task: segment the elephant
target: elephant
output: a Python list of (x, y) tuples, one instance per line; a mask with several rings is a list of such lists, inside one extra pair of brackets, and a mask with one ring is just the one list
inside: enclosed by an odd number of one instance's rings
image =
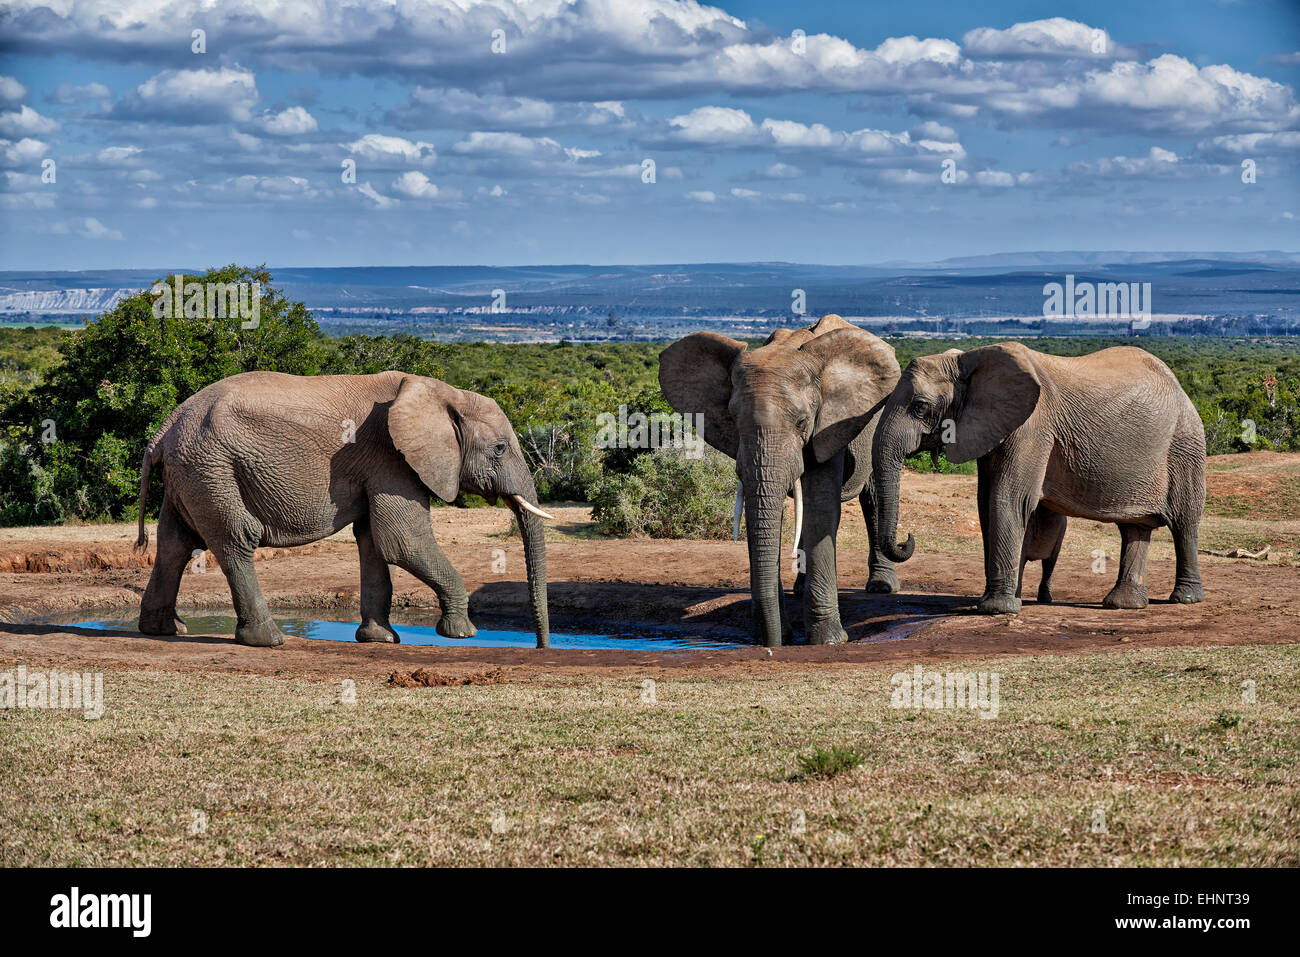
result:
[(1176, 579), (1170, 601), (1195, 604), (1204, 598), (1197, 554), (1198, 527), (1205, 500), (1206, 445), (1201, 419), (1169, 367), (1139, 347), (1114, 347), (1075, 358), (1038, 353), (1015, 341), (973, 349), (914, 358), (881, 412), (874, 436), (873, 475), (879, 492), (877, 521), (887, 555), (895, 562), (907, 561), (914, 549), (913, 535), (897, 543), (900, 469), (905, 458), (918, 448), (939, 448), (955, 463), (977, 460), (978, 509), (984, 547), (986, 587), (977, 607), (982, 613), (1013, 614), (1020, 610), (1017, 567), (1023, 554), (1026, 525), (1039, 506), (1062, 515), (1118, 524), (1123, 540), (1117, 582), (1102, 602), (1105, 608), (1142, 608), (1148, 604), (1145, 568), (1151, 531), (1169, 526), (1176, 550)]
[(781, 565), (781, 528), (787, 494), (794, 495), (796, 556), (803, 537), (805, 633), (810, 644), (846, 642), (839, 614), (835, 544), (843, 502), (859, 496), (867, 522), (870, 544), (868, 591), (887, 593), (899, 588), (892, 562), (884, 555), (874, 522), (877, 513), (870, 471), (874, 420), (901, 373), (891, 345), (832, 314), (805, 328), (776, 330), (762, 346), (750, 350), (745, 343), (711, 332), (696, 332), (667, 347), (660, 355), (659, 381), (666, 400), (680, 413), (703, 415), (703, 440), (737, 461), (737, 523), (742, 505), (746, 519), (755, 634), (766, 646), (777, 646), (791, 633), (782, 608)]
[(474, 636), (464, 582), (437, 545), (431, 527), (430, 495), (450, 503), (461, 490), (508, 502), (517, 519), (523, 541), (533, 622), (539, 647), (549, 646), (544, 528), (532, 477), (510, 422), (492, 399), (425, 377), (392, 371), (376, 374), (303, 377), (272, 372), (247, 372), (210, 384), (177, 407), (148, 444), (142, 459), (138, 551), (148, 546), (144, 509), (152, 470), (162, 469), (164, 492), (158, 523), (156, 560), (141, 603), (139, 630), (147, 635), (185, 634), (175, 608), (181, 577), (195, 550), (210, 548), (227, 579), (237, 616), (236, 641), (249, 646), (277, 646), (285, 639), (269, 613), (254, 572), (254, 550), (260, 546), (296, 546), (319, 540), (352, 524), (360, 560), (360, 624), (354, 637), (361, 642), (399, 642), (389, 620), (392, 592), (389, 565), (402, 567), (435, 591), (441, 610), (436, 632), (455, 639)]
[(1067, 517), (1051, 510), (1040, 504), (1035, 509), (1028, 522), (1020, 560), (1019, 573), (1016, 590), (1016, 598), (1021, 597), (1025, 565), (1030, 561), (1042, 561), (1042, 572), (1037, 597), (1038, 603), (1052, 604), (1051, 580), (1063, 541), (1067, 526)]

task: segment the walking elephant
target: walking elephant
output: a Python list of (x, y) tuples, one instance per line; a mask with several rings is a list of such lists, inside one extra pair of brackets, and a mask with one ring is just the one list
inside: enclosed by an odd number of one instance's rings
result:
[(835, 544), (842, 502), (860, 496), (870, 538), (870, 592), (893, 592), (899, 585), (874, 524), (877, 512), (870, 477), (874, 419), (901, 374), (892, 346), (832, 314), (799, 330), (776, 330), (763, 345), (750, 351), (743, 342), (709, 332), (693, 333), (661, 352), (659, 379), (664, 395), (677, 412), (702, 414), (704, 440), (737, 461), (737, 522), (742, 502), (745, 513), (756, 636), (768, 646), (778, 646), (790, 631), (783, 612), (780, 564), (781, 527), (787, 495), (794, 494), (796, 549), (802, 544), (806, 568), (803, 601), (806, 636), (811, 643), (835, 643), (847, 640), (839, 616)]
[(360, 559), (360, 641), (398, 642), (389, 620), (392, 591), (389, 564), (403, 568), (435, 590), (441, 609), (437, 632), (454, 639), (474, 636), (464, 582), (436, 544), (431, 528), (430, 495), (451, 502), (461, 490), (506, 501), (517, 517), (524, 545), (527, 575), (538, 648), (549, 645), (544, 532), (534, 484), (510, 423), (494, 401), (434, 379), (392, 371), (373, 375), (301, 377), (269, 372), (251, 372), (226, 378), (196, 393), (174, 411), (148, 445), (142, 463), (138, 550), (148, 545), (143, 515), (151, 471), (161, 467), (165, 491), (159, 518), (156, 562), (142, 600), (139, 627), (146, 634), (185, 633), (175, 611), (181, 576), (195, 549), (210, 548), (227, 578), (237, 615), (236, 640), (245, 645), (274, 646), (284, 642), (255, 579), (253, 555), (258, 546), (293, 546), (314, 542), (352, 524)]
[(918, 448), (941, 448), (953, 463), (977, 460), (979, 515), (984, 544), (986, 584), (978, 609), (985, 613), (1016, 613), (1021, 605), (1017, 592), (1027, 523), (1039, 507), (1064, 515), (1119, 524), (1123, 542), (1117, 582), (1103, 600), (1106, 608), (1139, 608), (1147, 606), (1146, 558), (1152, 529), (1169, 526), (1176, 550), (1177, 568), (1171, 602), (1192, 603), (1204, 600), (1197, 555), (1198, 527), (1205, 500), (1205, 442), (1202, 421), (1168, 366), (1141, 348), (1115, 347), (1080, 357), (1053, 357), (1012, 342), (972, 350), (920, 357), (911, 362), (885, 406), (874, 433), (873, 474), (879, 490), (877, 519), (886, 554), (895, 561), (907, 561), (914, 548), (913, 536), (896, 545), (900, 472), (904, 458)]

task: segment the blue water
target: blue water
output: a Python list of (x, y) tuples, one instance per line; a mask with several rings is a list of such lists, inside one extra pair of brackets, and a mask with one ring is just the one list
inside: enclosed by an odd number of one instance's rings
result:
[[(622, 634), (577, 634), (552, 632), (550, 636), (551, 647), (557, 649), (702, 650), (749, 647), (750, 643), (734, 640), (694, 638), (668, 635)], [(530, 631), (491, 630), (480, 627), (472, 639), (451, 639), (438, 634), (432, 626), (395, 623), (393, 627), (404, 645), (501, 648), (507, 647), (536, 648), (536, 635)], [(275, 618), (284, 634), (311, 639), (354, 642), (357, 622), (294, 618)], [(191, 635), (233, 635), (236, 623), (234, 616), (189, 616), (183, 619)], [(138, 618), (66, 622), (58, 623), (93, 629), (136, 631)]]

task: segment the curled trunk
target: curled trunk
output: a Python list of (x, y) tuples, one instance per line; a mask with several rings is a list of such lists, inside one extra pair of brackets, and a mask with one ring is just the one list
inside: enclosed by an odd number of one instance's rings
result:
[(881, 550), (891, 562), (905, 562), (912, 556), (914, 549), (914, 537), (910, 532), (905, 542), (897, 542), (897, 529), (900, 493), (900, 477), (904, 456), (897, 446), (883, 446), (878, 443), (873, 451), (873, 482), (875, 489), (876, 524), (881, 544)]

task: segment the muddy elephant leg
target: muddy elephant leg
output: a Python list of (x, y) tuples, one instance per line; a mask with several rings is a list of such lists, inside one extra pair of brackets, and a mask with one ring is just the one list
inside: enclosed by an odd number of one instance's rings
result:
[(805, 502), (805, 509), (802, 547), (806, 561), (806, 584), (803, 599), (805, 633), (810, 644), (837, 644), (847, 641), (847, 635), (841, 625), (838, 604), (836, 541), (841, 512), (842, 469), (836, 466), (842, 459), (807, 469), (802, 478)]
[(885, 594), (898, 592), (900, 586), (893, 562), (884, 555), (881, 546), (883, 540), (878, 530), (874, 488), (869, 480), (858, 497), (866, 522), (869, 544), (869, 577), (865, 587), (868, 592)]
[(1036, 504), (1014, 489), (999, 489), (990, 484), (987, 499), (988, 524), (985, 533), (985, 542), (987, 578), (985, 592), (978, 605), (979, 612), (987, 614), (1014, 614), (1020, 612), (1021, 602), (1016, 593), (1018, 586), (1027, 524)]
[[(284, 636), (272, 618), (254, 572), (254, 552), (261, 539), (263, 529), (261, 523), (249, 513), (235, 511), (241, 506), (228, 504), (223, 511), (226, 519), (219, 528), (210, 523), (197, 530), (203, 535), (227, 579), (237, 617), (236, 640), (241, 644), (258, 647), (278, 646), (284, 642)], [(229, 482), (234, 486), (233, 476)]]
[(182, 577), (194, 551), (204, 547), (201, 539), (184, 521), (172, 503), (169, 495), (165, 493), (158, 522), (155, 562), (141, 603), (139, 630), (146, 634), (161, 635), (186, 634), (187, 630), (176, 612), (176, 601)]
[(352, 525), (357, 544), (360, 564), (360, 624), (355, 635), (357, 641), (399, 643), (400, 639), (389, 621), (392, 593), (391, 577), (388, 565), (379, 555), (374, 544), (368, 519), (360, 519)]
[(1174, 542), (1176, 554), (1176, 582), (1169, 601), (1180, 603), (1197, 603), (1204, 600), (1204, 590), (1199, 569), (1198, 546), (1198, 535), (1199, 515), (1195, 520), (1180, 520), (1175, 524), (1171, 524), (1171, 532)]
[(1145, 608), (1149, 602), (1145, 576), (1148, 549), (1152, 529), (1146, 526), (1124, 523), (1119, 525), (1122, 537), (1120, 567), (1116, 584), (1103, 600), (1103, 607), (1113, 609), (1136, 609)]
[(373, 545), (383, 562), (401, 567), (432, 589), (438, 598), (441, 614), (435, 630), (444, 637), (467, 638), (475, 635), (478, 631), (468, 618), (468, 598), (462, 578), (438, 546), (432, 531), (427, 501), (404, 496), (380, 495), (371, 500), (370, 529)]

